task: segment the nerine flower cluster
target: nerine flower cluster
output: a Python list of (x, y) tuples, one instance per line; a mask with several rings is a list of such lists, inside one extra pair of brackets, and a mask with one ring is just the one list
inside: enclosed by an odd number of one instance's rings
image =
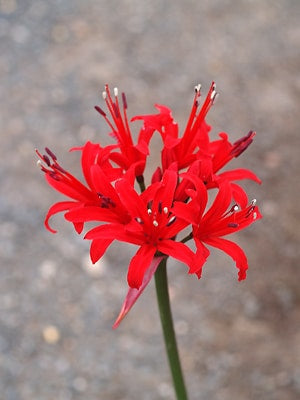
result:
[[(44, 155), (37, 151), (40, 166), (49, 185), (67, 198), (51, 206), (46, 216), (45, 225), (52, 233), (56, 232), (49, 224), (49, 219), (56, 213), (63, 212), (66, 220), (72, 223), (78, 234), (83, 231), (85, 224), (92, 221), (94, 227), (86, 232), (84, 238), (91, 241), (90, 254), (93, 264), (99, 260), (114, 240), (126, 242), (136, 245), (138, 249), (129, 264), (127, 277), (129, 290), (115, 327), (129, 310), (150, 280), (161, 260), (169, 256), (178, 260), (188, 267), (188, 273), (201, 277), (202, 269), (210, 253), (208, 245), (224, 251), (233, 259), (238, 270), (238, 280), (245, 280), (248, 267), (246, 255), (238, 245), (226, 237), (262, 218), (255, 199), (250, 201), (244, 189), (237, 182), (247, 179), (260, 183), (259, 178), (251, 171), (243, 168), (222, 170), (232, 159), (240, 156), (252, 142), (255, 135), (253, 131), (231, 144), (226, 133), (222, 132), (215, 141), (210, 138), (211, 127), (204, 121), (217, 96), (215, 84), (213, 82), (205, 99), (201, 103), (201, 86), (196, 85), (192, 108), (185, 128), (181, 133), (168, 107), (161, 105), (155, 105), (159, 113), (132, 117), (130, 121), (127, 116), (127, 101), (124, 93), (119, 96), (117, 87), (112, 94), (107, 84), (103, 93), (106, 108), (94, 107), (107, 123), (113, 143), (104, 147), (99, 143), (87, 142), (83, 147), (72, 149), (81, 152), (81, 163), (84, 183), (61, 166), (53, 152), (46, 147)], [(149, 145), (154, 134), (162, 136), (161, 163), (153, 170), (151, 182), (145, 183), (144, 174), (149, 154)], [(131, 123), (139, 119), (143, 122), (136, 140), (132, 134)]]

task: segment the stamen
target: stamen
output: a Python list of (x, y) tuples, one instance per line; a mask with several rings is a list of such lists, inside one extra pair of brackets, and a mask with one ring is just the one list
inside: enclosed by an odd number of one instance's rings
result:
[(114, 94), (116, 98), (118, 95), (118, 89), (116, 86), (114, 89)]
[(176, 218), (177, 217), (173, 215), (169, 220), (167, 224), (165, 225), (169, 227), (171, 224), (175, 222)]
[(153, 225), (156, 227), (159, 225), (157, 221), (155, 220), (153, 220)]
[(64, 169), (58, 164), (56, 164), (55, 167), (55, 169), (63, 173), (63, 174), (67, 174), (67, 171)]
[(195, 86), (195, 91), (196, 93), (200, 93), (201, 88), (201, 84), (199, 84)]
[(104, 117), (106, 117), (106, 113), (98, 106), (96, 106), (94, 107), (97, 112)]
[(240, 225), (239, 224), (235, 223), (230, 223), (229, 222), (228, 227), (235, 228), (236, 228)]
[(56, 155), (47, 147), (46, 146), (45, 150), (48, 154), (53, 160), (54, 161), (58, 160), (57, 159)]
[(62, 180), (60, 178), (60, 176), (59, 176), (54, 172), (50, 172), (49, 175), (50, 177), (57, 181), (58, 181)]
[(106, 100), (107, 96), (107, 92), (105, 91), (103, 91), (102, 94), (103, 100)]
[(228, 214), (236, 212), (239, 210), (239, 206), (236, 204), (234, 204), (230, 209), (230, 210), (225, 213), (223, 217), (229, 216), (228, 215)]
[(109, 208), (109, 206), (114, 207), (112, 208), (116, 207), (116, 204), (108, 197), (107, 197), (100, 193), (97, 193), (100, 200), (101, 200), (101, 204), (100, 207), (103, 208)]
[(123, 106), (125, 110), (128, 108), (127, 105), (127, 101), (125, 93), (123, 91), (122, 96), (122, 98)]
[(162, 204), (161, 200), (158, 204), (158, 211), (161, 215), (162, 211)]
[(139, 224), (143, 224), (144, 222), (143, 221), (140, 217), (136, 217), (135, 219)]
[(50, 168), (51, 164), (49, 157), (47, 155), (43, 155), (43, 160), (47, 165), (48, 166), (49, 166)]
[(254, 206), (256, 205), (257, 200), (255, 198), (251, 201), (251, 205)]
[(168, 214), (168, 210), (169, 212), (168, 207), (164, 207), (163, 210), (164, 214)]
[(212, 99), (212, 104), (215, 104), (216, 99), (219, 97), (219, 93), (217, 92), (215, 92), (214, 97)]
[(216, 94), (216, 92), (214, 89), (211, 94), (210, 99), (213, 100)]
[(151, 215), (152, 213), (152, 211), (149, 207), (147, 210), (148, 215)]
[(39, 158), (39, 161), (38, 159), (36, 163), (39, 168), (40, 168), (44, 167), (42, 166), (42, 162)]
[(113, 108), (115, 115), (116, 118), (120, 118), (121, 117), (120, 114), (118, 107), (114, 102), (113, 104)]

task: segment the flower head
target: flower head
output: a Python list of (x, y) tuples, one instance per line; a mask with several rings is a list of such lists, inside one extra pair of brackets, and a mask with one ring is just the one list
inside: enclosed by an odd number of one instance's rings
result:
[(202, 267), (210, 253), (205, 245), (209, 245), (220, 249), (233, 258), (239, 271), (239, 280), (245, 279), (248, 266), (247, 259), (243, 251), (238, 245), (233, 242), (223, 238), (223, 237), (245, 228), (262, 217), (257, 206), (255, 198), (248, 206), (241, 209), (237, 204), (231, 204), (233, 198), (230, 183), (225, 181), (220, 182), (217, 195), (209, 209), (207, 209), (208, 197), (206, 188), (202, 181), (196, 176), (190, 176), (187, 178), (192, 180), (196, 190), (189, 189), (190, 202), (185, 204), (177, 202), (174, 206), (173, 211), (176, 216), (184, 219), (192, 225), (192, 236), (195, 242), (197, 250), (196, 256), (199, 261), (194, 271), (200, 278), (202, 270)]
[[(135, 116), (131, 121), (144, 120), (136, 142), (132, 136), (127, 115), (127, 100), (123, 92), (119, 101), (118, 89), (114, 89), (112, 95), (107, 84), (103, 96), (108, 112), (98, 106), (94, 107), (106, 121), (110, 129), (110, 134), (116, 142), (108, 146), (87, 142), (84, 146), (71, 149), (81, 151), (81, 164), (84, 183), (62, 167), (53, 153), (47, 147), (44, 155), (38, 152), (39, 164), (49, 185), (65, 196), (65, 200), (54, 204), (46, 214), (45, 225), (52, 232), (56, 231), (49, 226), (49, 218), (59, 212), (64, 212), (65, 219), (73, 224), (76, 231), (80, 234), (86, 224), (93, 222), (93, 228), (87, 231), (84, 238), (91, 241), (90, 255), (93, 262), (99, 260), (113, 241), (117, 240), (137, 245), (138, 249), (129, 263), (127, 278), (129, 289), (122, 308), (114, 326), (118, 326), (150, 281), (161, 260), (170, 256), (186, 264), (189, 272), (201, 277), (202, 268), (210, 253), (207, 245), (221, 249), (233, 259), (238, 269), (239, 280), (245, 279), (248, 263), (244, 251), (226, 236), (245, 228), (262, 217), (254, 201), (249, 202), (247, 192), (236, 182), (248, 178), (260, 184), (259, 179), (253, 172), (243, 168), (221, 171), (232, 159), (240, 156), (252, 142), (255, 135), (253, 131), (231, 144), (225, 132), (220, 133), (217, 140), (210, 140), (210, 127), (206, 121), (207, 114), (217, 98), (216, 87), (214, 81), (200, 107), (201, 85), (196, 86), (191, 112), (182, 136), (169, 108), (162, 105), (155, 105), (159, 112), (153, 115)], [(143, 176), (149, 153), (149, 142), (156, 131), (162, 137), (161, 163), (154, 170), (150, 184), (146, 187)], [(195, 252), (186, 244), (190, 240), (194, 242)], [(209, 193), (213, 196), (217, 192), (209, 207)]]
[(182, 243), (175, 241), (176, 235), (188, 225), (184, 220), (175, 216), (172, 211), (175, 190), (177, 183), (177, 172), (168, 169), (164, 174), (161, 181), (151, 184), (143, 193), (139, 194), (126, 181), (121, 179), (116, 182), (116, 190), (124, 206), (127, 210), (131, 218), (128, 224), (115, 223), (102, 225), (92, 229), (86, 234), (86, 238), (94, 240), (105, 239), (114, 239), (134, 244), (140, 246), (136, 254), (132, 259), (129, 266), (128, 275), (128, 283), (130, 287), (138, 289), (142, 283), (144, 275), (152, 260), (155, 254), (169, 255), (183, 262), (192, 267), (195, 261), (194, 254), (189, 247)]

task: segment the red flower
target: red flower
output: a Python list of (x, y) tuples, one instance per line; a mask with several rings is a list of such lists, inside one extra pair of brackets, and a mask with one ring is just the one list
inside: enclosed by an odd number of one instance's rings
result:
[[(108, 157), (111, 146), (107, 146), (107, 148), (101, 148), (100, 145), (87, 142), (83, 148), (81, 148), (82, 154), (81, 161), (83, 174), (88, 185), (87, 187), (71, 174), (60, 166), (55, 155), (47, 148), (45, 149), (47, 154), (43, 155), (36, 150), (37, 153), (40, 158), (39, 163), (41, 170), (45, 173), (45, 177), (48, 183), (55, 189), (71, 199), (71, 200), (59, 202), (50, 207), (45, 219), (45, 226), (53, 233), (57, 232), (49, 226), (49, 219), (58, 212), (76, 210), (75, 215), (82, 208), (87, 206), (93, 207), (98, 211), (97, 216), (101, 213), (103, 220), (107, 220), (109, 213), (111, 221), (114, 218), (110, 215), (117, 215), (123, 218), (126, 212), (122, 206), (116, 207), (116, 203), (119, 197), (110, 188), (110, 179), (116, 179), (120, 174), (120, 170), (111, 167)], [(77, 232), (80, 233), (83, 228), (83, 220), (78, 221), (75, 217), (72, 221)]]
[(253, 200), (250, 205), (241, 209), (235, 204), (231, 206), (232, 198), (232, 191), (229, 181), (220, 181), (218, 193), (210, 208), (205, 212), (208, 200), (207, 189), (201, 180), (195, 176), (185, 174), (186, 178), (191, 180), (194, 184), (195, 190), (191, 189), (187, 190), (192, 200), (187, 204), (176, 202), (174, 206), (173, 211), (176, 216), (185, 220), (192, 225), (193, 229), (192, 236), (194, 239), (197, 249), (196, 257), (199, 262), (195, 269), (189, 272), (196, 273), (200, 279), (202, 267), (208, 256), (209, 252), (205, 245), (206, 244), (220, 249), (233, 258), (239, 271), (239, 280), (245, 279), (248, 266), (247, 259), (242, 249), (235, 243), (223, 238), (225, 236), (241, 230), (262, 217), (256, 205), (256, 200)]
[(213, 82), (202, 106), (199, 111), (200, 84), (195, 87), (195, 94), (191, 112), (184, 133), (180, 139), (178, 125), (173, 119), (170, 109), (165, 106), (157, 105), (156, 106), (160, 113), (154, 115), (138, 116), (134, 117), (133, 120), (141, 119), (145, 122), (142, 130), (145, 137), (150, 138), (156, 129), (161, 135), (163, 140), (164, 146), (162, 150), (162, 164), (163, 170), (167, 169), (172, 163), (177, 162), (179, 170), (190, 167), (193, 162), (200, 161), (202, 165), (202, 173), (205, 169), (205, 176), (200, 176), (209, 188), (216, 187), (216, 181), (223, 179), (232, 181), (244, 179), (251, 179), (259, 183), (261, 182), (257, 176), (251, 171), (244, 169), (238, 169), (221, 173), (216, 176), (220, 169), (228, 163), (232, 158), (237, 157), (252, 143), (255, 132), (251, 131), (248, 134), (232, 144), (228, 140), (228, 135), (225, 133), (220, 133), (221, 140), (210, 141), (209, 134), (211, 127), (205, 122), (205, 118), (209, 110), (214, 103), (217, 95), (215, 83)]
[(113, 223), (99, 226), (88, 232), (85, 237), (92, 240), (115, 239), (135, 244), (140, 246), (136, 254), (132, 259), (129, 266), (128, 277), (129, 286), (137, 289), (141, 286), (145, 272), (148, 268), (154, 256), (158, 252), (162, 254), (171, 256), (183, 262), (193, 268), (195, 260), (193, 252), (184, 244), (174, 240), (177, 234), (189, 224), (182, 219), (175, 217), (172, 212), (172, 207), (177, 181), (177, 172), (168, 169), (164, 174), (162, 180), (151, 185), (140, 195), (128, 183), (125, 179), (121, 179), (116, 182), (115, 186), (121, 201), (131, 217), (131, 221), (127, 224)]
[[(230, 143), (226, 133), (219, 133), (219, 139), (210, 142), (209, 136), (210, 126), (205, 122), (205, 118), (217, 95), (213, 82), (201, 108), (199, 107), (200, 85), (196, 86), (192, 109), (183, 135), (179, 138), (178, 124), (174, 122), (170, 109), (161, 105), (156, 105), (159, 111), (157, 115), (136, 116), (131, 121), (142, 119), (144, 123), (140, 131), (136, 145), (132, 137), (127, 116), (127, 100), (122, 92), (122, 107), (119, 103), (118, 91), (115, 87), (113, 97), (107, 84), (103, 95), (111, 120), (99, 106), (95, 107), (107, 122), (117, 143), (104, 147), (88, 142), (82, 147), (74, 150), (81, 150), (81, 165), (85, 184), (60, 166), (55, 155), (47, 148), (44, 156), (37, 151), (41, 168), (49, 185), (67, 197), (67, 200), (59, 202), (50, 207), (45, 220), (45, 226), (52, 232), (56, 232), (49, 225), (50, 216), (62, 211), (66, 220), (72, 222), (79, 234), (87, 222), (101, 223), (86, 233), (85, 238), (91, 240), (90, 254), (93, 262), (97, 261), (115, 239), (140, 246), (129, 265), (127, 278), (129, 289), (120, 313), (114, 325), (116, 327), (128, 312), (150, 281), (160, 261), (165, 257), (171, 256), (186, 264), (189, 268), (189, 273), (194, 273), (200, 278), (203, 265), (210, 254), (207, 245), (219, 248), (233, 258), (239, 271), (239, 280), (245, 279), (248, 266), (247, 259), (242, 249), (238, 245), (224, 237), (246, 227), (256, 220), (262, 217), (254, 201), (249, 204), (247, 194), (235, 181), (243, 179), (251, 179), (259, 183), (260, 181), (254, 173), (245, 169), (238, 169), (222, 172), (221, 169), (232, 159), (239, 156), (252, 143), (255, 133), (251, 131), (236, 142)], [(162, 138), (161, 165), (156, 168), (150, 184), (146, 189), (143, 176), (148, 154), (148, 145), (155, 131), (159, 132)], [(217, 194), (211, 206), (207, 208), (208, 200), (208, 192), (212, 189), (217, 189)], [(179, 234), (190, 225), (191, 233), (180, 241)], [(196, 247), (196, 254), (185, 244), (190, 239), (194, 240)], [(134, 187), (135, 179), (139, 183), (142, 193), (138, 194)]]
[(164, 143), (164, 147), (162, 151), (162, 164), (163, 170), (167, 169), (173, 162), (178, 162), (178, 170), (185, 168), (190, 165), (193, 161), (197, 159), (196, 152), (197, 147), (202, 144), (203, 141), (208, 140), (208, 133), (210, 128), (206, 123), (204, 119), (206, 115), (213, 103), (217, 95), (214, 82), (212, 84), (202, 107), (197, 115), (199, 104), (198, 99), (200, 96), (200, 85), (195, 87), (195, 94), (191, 113), (185, 130), (181, 138), (178, 137), (179, 133), (178, 125), (173, 119), (170, 109), (165, 106), (159, 105), (155, 105), (160, 113), (155, 115), (137, 116), (132, 120), (141, 119), (144, 121), (143, 131), (150, 137), (155, 130), (159, 131)]

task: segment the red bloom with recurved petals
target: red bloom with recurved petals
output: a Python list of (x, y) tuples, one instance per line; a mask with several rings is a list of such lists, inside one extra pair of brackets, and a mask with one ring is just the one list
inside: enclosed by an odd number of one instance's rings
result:
[[(55, 234), (56, 231), (49, 226), (49, 219), (54, 215), (60, 212), (75, 210), (77, 216), (81, 209), (88, 206), (97, 210), (97, 217), (101, 213), (103, 219), (107, 220), (107, 214), (111, 216), (117, 213), (123, 217), (126, 212), (125, 208), (116, 207), (117, 198), (112, 189), (110, 191), (110, 180), (113, 180), (120, 175), (120, 171), (112, 167), (108, 159), (107, 154), (111, 148), (105, 149), (101, 148), (100, 145), (87, 142), (84, 147), (80, 149), (82, 152), (81, 161), (83, 174), (88, 185), (86, 186), (66, 170), (62, 168), (53, 152), (46, 148), (46, 154), (42, 155), (40, 152), (36, 151), (40, 159), (38, 163), (45, 174), (46, 181), (55, 189), (64, 195), (70, 198), (71, 200), (59, 202), (50, 207), (45, 219), (45, 224), (48, 230)], [(78, 234), (82, 231), (85, 220), (74, 218), (72, 221)]]
[[(223, 180), (235, 181), (245, 179), (250, 179), (255, 181), (261, 183), (260, 179), (251, 171), (244, 169), (238, 169), (221, 173), (219, 171), (223, 167), (232, 159), (239, 156), (252, 142), (256, 132), (251, 131), (246, 135), (232, 144), (228, 140), (228, 135), (225, 133), (220, 133), (221, 140), (210, 141), (209, 133), (211, 128), (205, 121), (208, 112), (214, 103), (218, 94), (216, 91), (216, 86), (213, 81), (201, 108), (199, 110), (199, 99), (201, 95), (201, 85), (195, 86), (195, 94), (191, 111), (185, 130), (180, 139), (178, 125), (173, 119), (170, 109), (165, 106), (160, 105), (156, 105), (159, 111), (158, 114), (134, 117), (134, 120), (141, 119), (145, 122), (142, 129), (150, 138), (154, 130), (159, 131), (162, 137), (164, 145), (161, 155), (162, 161), (162, 170), (167, 169), (172, 163), (177, 162), (179, 171), (180, 170), (191, 166), (193, 162), (198, 161), (202, 163), (202, 172), (205, 168), (205, 175), (199, 177), (204, 181), (208, 188), (216, 187), (218, 181)], [(243, 190), (235, 185), (235, 191), (240, 192), (240, 197), (244, 196)]]
[[(250, 202), (245, 191), (236, 181), (247, 179), (260, 183), (259, 179), (253, 172), (243, 168), (230, 170), (222, 170), (232, 159), (240, 156), (252, 142), (255, 135), (253, 131), (233, 143), (229, 142), (227, 133), (221, 132), (217, 140), (210, 140), (210, 128), (205, 119), (217, 96), (214, 81), (200, 107), (201, 85), (196, 85), (192, 108), (185, 128), (180, 138), (178, 124), (174, 121), (170, 109), (162, 105), (155, 105), (159, 112), (154, 115), (136, 116), (129, 121), (127, 117), (127, 101), (124, 93), (119, 97), (117, 87), (111, 93), (107, 84), (103, 93), (108, 113), (98, 106), (94, 107), (106, 121), (110, 129), (109, 135), (117, 142), (107, 146), (87, 142), (84, 146), (71, 149), (81, 151), (82, 182), (59, 165), (55, 155), (47, 148), (45, 154), (38, 153), (40, 166), (49, 185), (68, 198), (51, 206), (45, 218), (45, 226), (52, 232), (56, 231), (49, 226), (49, 218), (62, 211), (65, 219), (73, 224), (77, 232), (81, 233), (85, 224), (94, 223), (84, 238), (91, 241), (90, 255), (93, 263), (99, 260), (113, 241), (118, 240), (138, 246), (138, 250), (129, 263), (127, 278), (129, 289), (120, 313), (114, 325), (118, 326), (150, 281), (161, 261), (170, 256), (186, 264), (190, 274), (195, 273), (200, 279), (203, 265), (210, 254), (208, 245), (222, 250), (234, 260), (238, 269), (239, 280), (245, 279), (248, 266), (246, 255), (238, 245), (225, 237), (248, 226), (262, 217), (254, 201)], [(154, 166), (151, 182), (147, 187), (144, 176), (150, 141), (155, 131), (162, 137), (161, 164)], [(134, 140), (130, 128), (130, 121), (144, 120), (136, 141)], [(188, 246), (189, 240), (194, 241), (196, 252)]]
[(116, 239), (141, 246), (136, 254), (132, 259), (129, 266), (128, 277), (129, 286), (133, 288), (139, 288), (142, 283), (143, 277), (155, 254), (158, 253), (171, 256), (187, 264), (192, 268), (194, 267), (194, 253), (184, 244), (174, 240), (177, 234), (188, 225), (188, 223), (172, 214), (172, 206), (178, 177), (176, 172), (168, 169), (164, 174), (162, 180), (151, 185), (140, 195), (123, 179), (116, 182), (116, 189), (123, 204), (127, 209), (131, 217), (131, 221), (127, 225), (116, 223), (97, 227), (88, 232), (86, 236), (87, 239)]
[(208, 200), (207, 189), (201, 180), (195, 176), (189, 176), (195, 187), (195, 190), (190, 189), (188, 190), (191, 200), (187, 205), (179, 202), (175, 203), (173, 211), (176, 216), (184, 219), (191, 224), (193, 228), (192, 233), (197, 249), (197, 256), (199, 263), (194, 271), (200, 278), (202, 267), (208, 256), (209, 252), (205, 245), (206, 244), (220, 249), (233, 258), (239, 271), (239, 280), (245, 279), (248, 266), (247, 259), (243, 251), (238, 245), (222, 237), (243, 229), (262, 217), (257, 206), (255, 204), (257, 200), (253, 200), (250, 205), (242, 209), (236, 204), (231, 206), (232, 198), (232, 193), (230, 183), (225, 181), (220, 182), (218, 193), (210, 208), (206, 211)]

